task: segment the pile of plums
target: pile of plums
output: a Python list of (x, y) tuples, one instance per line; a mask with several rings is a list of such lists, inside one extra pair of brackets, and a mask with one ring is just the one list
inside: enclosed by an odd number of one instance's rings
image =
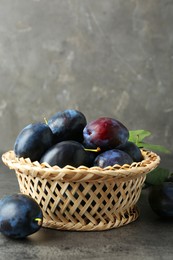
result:
[(106, 117), (102, 117), (88, 123), (84, 114), (79, 111), (71, 109), (58, 112), (45, 122), (41, 122), (30, 124), (23, 129), (22, 130), (17, 137), (14, 146), (14, 152), (17, 157), (30, 158), (31, 161), (37, 161), (41, 163), (47, 163), (51, 166), (57, 165), (62, 168), (67, 165), (70, 165), (74, 167), (78, 167), (82, 165), (87, 167), (98, 166), (102, 168), (115, 165), (131, 164), (133, 162), (140, 162), (143, 158), (140, 149), (133, 143), (129, 141), (129, 131), (121, 122), (113, 118)]

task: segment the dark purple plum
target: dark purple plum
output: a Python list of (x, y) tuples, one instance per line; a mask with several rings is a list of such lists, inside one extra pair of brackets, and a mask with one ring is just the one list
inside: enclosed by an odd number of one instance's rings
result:
[(113, 149), (104, 152), (97, 156), (94, 162), (94, 166), (98, 166), (102, 168), (109, 166), (112, 166), (116, 164), (122, 165), (127, 164), (131, 164), (133, 161), (131, 157), (126, 153), (123, 151), (117, 149)]
[(135, 143), (128, 141), (126, 143), (121, 145), (116, 148), (120, 150), (121, 150), (129, 154), (133, 160), (134, 162), (138, 162), (142, 161), (143, 157), (141, 151), (138, 146)]
[(171, 173), (171, 175), (167, 177), (164, 181), (165, 182), (173, 182), (173, 175)]
[(162, 218), (171, 218), (173, 221), (173, 182), (164, 182), (159, 185), (151, 186), (149, 192), (148, 198), (149, 204), (154, 212), (159, 216)]
[(54, 115), (48, 120), (48, 124), (55, 136), (55, 140), (57, 143), (62, 141), (69, 140), (75, 140), (79, 142), (82, 142), (83, 140), (83, 130), (87, 123), (85, 116), (81, 112), (76, 110), (69, 109), (61, 112), (58, 112)]
[(90, 167), (93, 166), (95, 158), (101, 153), (98, 151), (93, 152), (91, 151), (87, 151), (87, 154), (89, 158), (90, 163), (89, 167), (90, 165)]
[(1, 199), (0, 202), (0, 232), (6, 236), (13, 238), (24, 238), (38, 231), (42, 225), (43, 217), (42, 211), (40, 207), (35, 200), (30, 197), (30, 196), (22, 194), (18, 194), (8, 195)]
[(39, 161), (41, 157), (45, 152), (48, 149), (53, 145), (53, 142), (54, 136), (51, 130), (47, 124), (43, 123), (34, 123), (36, 124), (31, 124), (27, 126), (23, 129), (22, 130), (17, 137), (14, 146), (14, 151), (16, 156), (19, 157), (30, 158), (32, 162), (33, 161)]
[(126, 143), (129, 137), (129, 132), (127, 128), (120, 122), (117, 120), (112, 118), (102, 117), (98, 119), (93, 121), (92, 121), (86, 125), (86, 126), (83, 131), (84, 141), (84, 145), (88, 148), (95, 148), (100, 147), (102, 151), (103, 150), (107, 150), (112, 149), (118, 146), (118, 145)]
[(52, 166), (56, 165), (62, 168), (66, 166), (66, 165), (70, 165), (74, 167), (78, 167), (82, 165), (89, 167), (92, 164), (90, 156), (87, 151), (86, 151), (81, 143), (71, 140), (67, 141), (63, 141), (57, 144), (52, 147), (44, 154), (40, 160), (40, 163), (44, 163), (45, 162)]

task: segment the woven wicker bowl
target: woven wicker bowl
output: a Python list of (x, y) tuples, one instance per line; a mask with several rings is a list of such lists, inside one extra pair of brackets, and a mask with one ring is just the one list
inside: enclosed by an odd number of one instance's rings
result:
[(31, 162), (30, 159), (16, 158), (12, 150), (2, 155), (2, 161), (11, 169), (15, 170), (19, 185), (20, 192), (29, 195), (35, 199), (42, 209), (44, 218), (43, 222), (43, 226), (55, 229), (84, 231), (103, 230), (114, 228), (125, 225), (137, 219), (139, 214), (136, 204), (139, 198), (144, 181), (147, 173), (156, 168), (160, 161), (159, 156), (153, 152), (141, 150), (144, 158), (143, 161), (129, 165), (107, 167), (103, 169), (96, 167), (89, 168), (82, 166), (76, 168), (69, 166), (62, 168), (56, 166), (52, 167), (47, 164), (40, 164), (37, 162)]

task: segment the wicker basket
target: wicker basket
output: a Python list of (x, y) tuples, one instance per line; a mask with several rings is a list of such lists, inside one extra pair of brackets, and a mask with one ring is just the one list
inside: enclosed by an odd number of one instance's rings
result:
[(136, 204), (139, 198), (144, 181), (147, 173), (156, 168), (160, 161), (159, 156), (153, 152), (141, 150), (144, 158), (143, 161), (129, 165), (107, 167), (103, 169), (96, 167), (89, 168), (82, 166), (75, 168), (71, 166), (67, 166), (63, 168), (56, 166), (52, 167), (47, 164), (39, 164), (39, 162), (31, 162), (30, 159), (16, 158), (12, 150), (2, 155), (3, 162), (11, 169), (15, 170), (21, 192), (34, 198), (41, 207), (43, 212), (43, 226), (49, 228), (67, 230), (87, 231), (98, 230), (104, 230), (114, 228), (125, 225), (137, 219), (139, 213)]

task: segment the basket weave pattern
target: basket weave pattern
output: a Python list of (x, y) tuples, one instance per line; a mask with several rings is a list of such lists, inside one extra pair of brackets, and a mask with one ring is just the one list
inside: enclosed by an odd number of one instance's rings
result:
[(105, 230), (125, 225), (137, 219), (139, 213), (136, 204), (140, 196), (141, 190), (147, 173), (156, 168), (160, 161), (159, 156), (152, 152), (148, 151), (142, 151), (144, 159), (142, 162), (119, 166), (121, 165), (110, 166), (103, 169), (96, 167), (89, 168), (82, 166), (75, 168), (71, 166), (67, 166), (63, 168), (56, 166), (51, 167), (49, 164), (39, 164), (39, 162), (31, 162), (30, 159), (16, 158), (12, 150), (2, 155), (3, 162), (11, 169), (15, 170), (19, 185), (20, 191), (25, 194), (29, 195), (35, 199), (42, 209), (44, 218), (43, 222), (43, 226), (55, 229), (74, 230), (85, 230), (89, 231), (94, 230)]

